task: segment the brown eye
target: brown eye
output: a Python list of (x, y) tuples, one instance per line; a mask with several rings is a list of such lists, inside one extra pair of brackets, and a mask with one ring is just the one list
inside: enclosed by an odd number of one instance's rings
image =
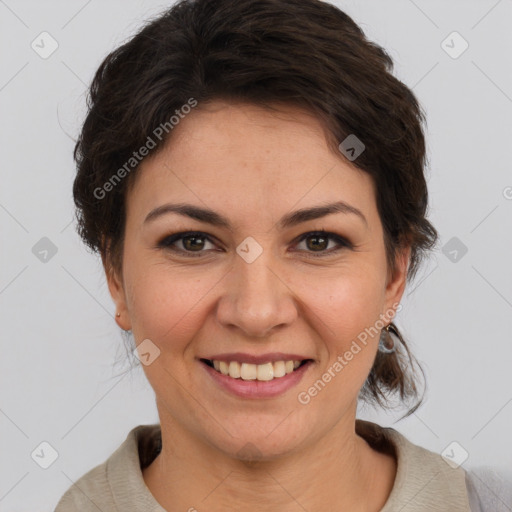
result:
[[(322, 231), (312, 232), (304, 234), (299, 240), (299, 244), (305, 242), (306, 247), (305, 252), (310, 253), (311, 256), (316, 257), (326, 256), (339, 251), (343, 248), (352, 248), (352, 244), (348, 240), (333, 233)], [(334, 242), (334, 248), (327, 250), (330, 241)], [(319, 253), (317, 254), (311, 254), (312, 253)]]
[(311, 235), (306, 238), (307, 242), (308, 240), (307, 244), (308, 248), (314, 251), (327, 249), (327, 247), (329, 243), (329, 237), (328, 237), (321, 235)]
[[(206, 234), (201, 232), (182, 232), (164, 238), (158, 245), (158, 247), (168, 249), (180, 253), (189, 253), (186, 255), (199, 256), (204, 252), (205, 245), (209, 243), (213, 246), (214, 245)], [(180, 242), (181, 247), (177, 246)], [(196, 254), (189, 254), (191, 253), (198, 253)]]
[(194, 251), (198, 249), (201, 250), (204, 246), (204, 241), (205, 237), (194, 235), (188, 235), (190, 236), (186, 236), (181, 239), (183, 244), (186, 250), (192, 250)]
[[(172, 251), (181, 255), (195, 257), (199, 257), (215, 249), (216, 246), (208, 235), (202, 232), (181, 232), (166, 237), (158, 243), (158, 247), (164, 249)], [(298, 252), (305, 252), (308, 256), (317, 257), (328, 256), (345, 248), (353, 249), (353, 245), (346, 239), (334, 233), (323, 231), (305, 233), (301, 237), (297, 245), (304, 242), (306, 247)], [(334, 242), (334, 246), (329, 248), (329, 244)], [(207, 244), (211, 244), (212, 248), (208, 248)]]

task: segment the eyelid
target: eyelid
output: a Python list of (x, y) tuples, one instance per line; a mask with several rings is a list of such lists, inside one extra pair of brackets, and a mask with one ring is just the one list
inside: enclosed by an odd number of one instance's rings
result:
[(196, 236), (203, 238), (213, 244), (219, 245), (219, 243), (215, 237), (204, 232), (190, 230), (192, 231), (182, 231), (166, 236), (157, 243), (157, 248), (169, 250), (180, 255), (195, 257), (208, 253), (210, 251), (187, 251), (173, 247), (173, 244), (187, 237)]
[[(300, 250), (291, 252), (303, 252), (309, 257), (325, 257), (329, 255), (338, 253), (343, 249), (353, 249), (354, 245), (345, 237), (336, 233), (321, 229), (306, 232), (295, 238), (292, 242), (294, 246), (311, 236), (323, 236), (330, 240), (334, 241), (339, 245), (337, 247), (315, 253), (314, 251), (306, 251)], [(211, 251), (187, 251), (175, 248), (172, 244), (190, 236), (197, 236), (203, 238), (213, 244), (218, 245), (219, 243), (215, 237), (204, 232), (203, 231), (181, 231), (165, 237), (157, 243), (157, 248), (167, 249), (186, 257), (197, 257), (202, 255)]]

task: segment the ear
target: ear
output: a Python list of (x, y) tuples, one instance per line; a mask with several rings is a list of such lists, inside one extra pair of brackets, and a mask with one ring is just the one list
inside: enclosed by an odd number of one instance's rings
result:
[(396, 256), (395, 273), (389, 272), (385, 293), (385, 312), (392, 310), (396, 312), (396, 310), (404, 292), (407, 280), (407, 272), (409, 267), (409, 263), (411, 251), (410, 245), (398, 250)]
[[(116, 306), (116, 314), (115, 319), (117, 324), (124, 330), (131, 330), (131, 323), (126, 302), (126, 296), (122, 276), (119, 276), (112, 265), (109, 257), (102, 254), (102, 261), (110, 294)], [(121, 316), (116, 316), (118, 312)]]

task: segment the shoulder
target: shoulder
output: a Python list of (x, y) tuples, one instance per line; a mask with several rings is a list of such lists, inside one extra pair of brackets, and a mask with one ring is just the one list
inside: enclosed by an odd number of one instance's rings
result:
[(106, 472), (107, 463), (105, 462), (90, 470), (69, 487), (59, 501), (54, 512), (67, 512), (96, 510), (107, 507), (114, 508), (114, 503), (109, 484), (107, 479)]
[(487, 466), (478, 466), (466, 470), (466, 483), (472, 512), (510, 512), (512, 509), (512, 472), (508, 472)]
[(382, 512), (389, 512), (403, 506), (408, 510), (425, 510), (431, 508), (436, 510), (482, 512), (510, 512), (512, 508), (512, 473), (485, 466), (464, 469), (436, 453), (413, 443), (395, 429), (382, 427), (374, 423), (357, 420), (356, 431), (361, 435), (376, 449), (382, 451), (393, 451), (397, 460), (397, 474), (392, 492)]
[(54, 512), (85, 512), (103, 510), (115, 511), (120, 510), (139, 510), (139, 508), (131, 508), (137, 505), (137, 500), (141, 499), (144, 503), (139, 504), (146, 505), (151, 499), (149, 491), (145, 486), (141, 470), (152, 461), (160, 447), (160, 427), (157, 423), (153, 425), (140, 425), (132, 429), (128, 434), (124, 442), (109, 456), (107, 460), (91, 469), (70, 486), (58, 502)]
[(465, 471), (460, 467), (454, 467), (439, 454), (422, 447), (413, 443), (395, 429), (383, 427), (371, 422), (356, 420), (356, 432), (364, 438), (375, 450), (393, 452), (397, 461), (397, 472), (392, 490), (384, 507), (381, 512), (390, 512), (403, 509), (409, 511), (435, 510), (439, 512), (470, 512), (468, 493), (465, 481)]

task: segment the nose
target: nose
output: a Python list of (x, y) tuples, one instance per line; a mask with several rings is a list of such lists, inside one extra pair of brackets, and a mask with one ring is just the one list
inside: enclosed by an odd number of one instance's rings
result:
[(284, 275), (280, 275), (279, 268), (265, 250), (255, 261), (248, 263), (242, 258), (237, 256), (232, 269), (225, 278), (223, 294), (219, 300), (216, 311), (217, 319), (224, 328), (240, 330), (244, 337), (259, 338), (268, 337), (272, 331), (292, 324), (297, 316), (297, 308), (295, 295), (289, 286)]

